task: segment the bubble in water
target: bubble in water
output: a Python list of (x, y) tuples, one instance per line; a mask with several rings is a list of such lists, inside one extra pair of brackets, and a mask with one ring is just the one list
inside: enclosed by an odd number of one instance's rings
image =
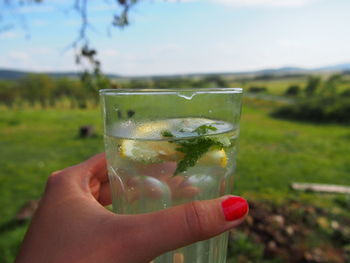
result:
[(117, 105), (113, 105), (113, 110), (117, 113), (118, 119), (121, 119), (122, 117), (122, 113), (118, 106)]

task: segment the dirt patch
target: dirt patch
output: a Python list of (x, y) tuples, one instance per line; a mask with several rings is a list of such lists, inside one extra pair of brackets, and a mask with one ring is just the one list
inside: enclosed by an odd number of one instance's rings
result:
[[(230, 246), (235, 247), (237, 242), (236, 235), (242, 235), (242, 233), (254, 244), (262, 250), (260, 257), (263, 260), (275, 260), (266, 262), (310, 263), (343, 263), (350, 262), (350, 255), (348, 247), (350, 243), (350, 218), (335, 214), (310, 205), (302, 204), (294, 201), (283, 205), (277, 205), (265, 202), (250, 202), (250, 212), (244, 224), (238, 228), (232, 231)], [(251, 258), (247, 261), (248, 255), (233, 255), (237, 258), (235, 262), (256, 262)], [(235, 253), (241, 253), (236, 248)]]

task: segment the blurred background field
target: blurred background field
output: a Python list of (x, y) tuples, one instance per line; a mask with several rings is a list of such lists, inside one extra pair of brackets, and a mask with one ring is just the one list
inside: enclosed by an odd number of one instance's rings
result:
[[(153, 80), (131, 79), (120, 84), (116, 79), (113, 85), (127, 86), (131, 88), (143, 86), (181, 87), (196, 86), (211, 87), (219, 84), (227, 86), (243, 86), (245, 91), (241, 125), (240, 146), (237, 171), (235, 175), (235, 193), (246, 197), (251, 203), (253, 216), (247, 221), (247, 225), (234, 233), (229, 252), (231, 262), (316, 262), (319, 253), (330, 262), (346, 262), (350, 239), (349, 218), (350, 198), (343, 195), (298, 192), (291, 189), (290, 184), (294, 182), (324, 183), (345, 185), (349, 183), (350, 164), (349, 160), (350, 138), (350, 131), (347, 123), (298, 121), (272, 117), (271, 113), (282, 107), (293, 105), (306, 98), (305, 90), (310, 80), (308, 75), (294, 79), (290, 77), (283, 78), (270, 76), (268, 80), (256, 82), (255, 77), (247, 76), (237, 81), (227, 76), (209, 76)], [(13, 260), (28, 223), (16, 221), (15, 216), (23, 205), (29, 201), (39, 199), (43, 191), (47, 177), (52, 172), (77, 163), (98, 152), (103, 151), (103, 139), (101, 115), (96, 94), (81, 92), (85, 97), (74, 96), (69, 92), (80, 92), (73, 84), (71, 91), (63, 89), (61, 85), (66, 82), (81, 85), (77, 79), (58, 79), (43, 75), (29, 75), (19, 80), (5, 81), (0, 88), (3, 92), (11, 85), (19, 91), (13, 100), (2, 99), (0, 121), (0, 182), (2, 216), (0, 220), (0, 256), (2, 262), (9, 262)], [(85, 138), (79, 137), (79, 126), (92, 125), (96, 131), (93, 136)], [(257, 226), (261, 221), (267, 225), (266, 220), (278, 220), (274, 229), (262, 229), (254, 232), (253, 220)], [(345, 73), (341, 79), (341, 90), (337, 90), (334, 96), (338, 96), (350, 87), (350, 83)], [(320, 74), (320, 85), (315, 90), (313, 96), (320, 96), (329, 76)], [(285, 93), (292, 85), (300, 85), (299, 93), (292, 96)], [(33, 87), (33, 92), (21, 94), (22, 85), (26, 82), (25, 88)], [(293, 261), (293, 253), (297, 253), (300, 261)], [(290, 236), (284, 232), (287, 227), (291, 230)], [(63, 94), (57, 96), (57, 86)], [(256, 91), (257, 86), (265, 89)], [(280, 231), (280, 237), (273, 236)], [(253, 214), (258, 211), (264, 215)], [(27, 98), (25, 94), (32, 96)]]

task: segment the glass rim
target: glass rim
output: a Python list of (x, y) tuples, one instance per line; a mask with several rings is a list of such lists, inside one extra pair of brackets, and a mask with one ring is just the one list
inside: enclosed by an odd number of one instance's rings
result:
[(128, 89), (118, 88), (116, 89), (103, 89), (99, 90), (99, 94), (102, 95), (168, 95), (177, 95), (183, 93), (190, 92), (198, 94), (232, 94), (236, 93), (237, 94), (242, 94), (244, 89), (240, 88), (178, 88), (156, 89), (138, 89), (140, 88), (132, 89)]

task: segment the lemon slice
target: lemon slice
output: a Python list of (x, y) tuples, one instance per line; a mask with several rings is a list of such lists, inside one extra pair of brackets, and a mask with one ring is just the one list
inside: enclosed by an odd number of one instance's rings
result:
[(162, 131), (170, 128), (170, 124), (168, 122), (162, 121), (152, 121), (152, 122), (141, 124), (136, 128), (135, 135), (136, 138), (148, 138), (146, 139), (155, 138), (159, 138), (161, 130)]
[(183, 153), (176, 151), (177, 145), (175, 144), (164, 141), (150, 141), (128, 140), (123, 140), (121, 147), (121, 156), (129, 158), (135, 161), (138, 161), (146, 163), (155, 163), (165, 161), (177, 161), (183, 158)]
[[(187, 129), (190, 125), (193, 131), (193, 127), (197, 127), (205, 123), (212, 123), (212, 120), (199, 118), (185, 120), (179, 119), (173, 119), (171, 122), (167, 121), (155, 121), (139, 124), (134, 133), (133, 136), (136, 140), (128, 139), (122, 140), (120, 151), (121, 156), (138, 162), (147, 163), (157, 163), (165, 161), (171, 161), (180, 162), (184, 157), (184, 153), (177, 151), (179, 145), (175, 142), (171, 143), (167, 141), (157, 140), (150, 141), (153, 139), (157, 139), (160, 137), (160, 133), (165, 130), (173, 130), (175, 126), (186, 127)], [(197, 162), (204, 165), (218, 165), (225, 168), (227, 164), (227, 155), (224, 149), (219, 149), (215, 148), (208, 151)], [(215, 140), (220, 141), (225, 147), (230, 145), (224, 140), (230, 140), (227, 138), (215, 137)]]
[[(163, 141), (150, 142), (149, 141), (124, 140), (121, 145), (121, 156), (131, 159), (135, 161), (146, 163), (156, 163), (166, 161), (173, 161), (177, 162), (183, 159), (184, 155), (182, 152), (179, 152), (175, 149), (178, 147), (175, 143), (171, 143)], [(228, 159), (226, 153), (224, 149), (214, 149), (204, 154), (198, 161), (198, 163), (208, 165), (219, 165), (222, 167), (226, 167)]]
[(228, 158), (226, 153), (224, 149), (219, 149), (221, 150), (216, 149), (214, 150), (212, 150), (204, 154), (198, 161), (198, 163), (202, 164), (211, 165), (219, 165), (224, 168), (227, 166)]
[(158, 158), (158, 153), (153, 149), (149, 146), (147, 142), (141, 142), (133, 140), (123, 140), (122, 144), (121, 145), (121, 150), (120, 152), (122, 157), (126, 157), (136, 161), (153, 163), (155, 162), (159, 162), (157, 156)]

